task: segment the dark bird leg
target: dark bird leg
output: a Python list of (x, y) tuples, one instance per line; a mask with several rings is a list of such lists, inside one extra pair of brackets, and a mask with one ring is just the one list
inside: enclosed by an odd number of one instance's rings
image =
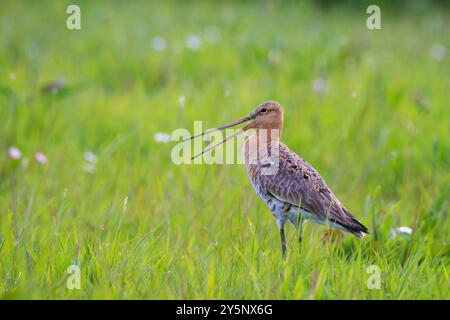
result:
[(281, 244), (282, 250), (282, 254), (284, 260), (286, 257), (286, 243), (284, 230), (284, 226), (280, 228)]
[(299, 251), (301, 254), (302, 244), (302, 236), (303, 230), (304, 216), (300, 214), (299, 213), (298, 219), (299, 235), (298, 234)]
[(281, 242), (282, 254), (284, 260), (286, 256), (286, 242), (284, 229), (285, 221), (279, 220), (277, 220), (277, 223), (279, 227), (281, 239)]

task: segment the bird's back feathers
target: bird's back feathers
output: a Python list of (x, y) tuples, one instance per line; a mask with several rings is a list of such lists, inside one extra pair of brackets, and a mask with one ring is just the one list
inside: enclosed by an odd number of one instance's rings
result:
[(253, 184), (258, 184), (262, 192), (268, 192), (279, 200), (300, 208), (305, 211), (311, 213), (319, 221), (325, 223), (328, 221), (330, 225), (337, 227), (360, 237), (369, 232), (367, 228), (358, 221), (341, 203), (326, 184), (318, 172), (306, 161), (293, 152), (283, 143), (279, 142), (278, 158), (275, 164), (278, 165), (278, 170), (273, 175), (263, 175), (262, 170), (266, 167), (264, 163), (247, 164), (249, 176)]

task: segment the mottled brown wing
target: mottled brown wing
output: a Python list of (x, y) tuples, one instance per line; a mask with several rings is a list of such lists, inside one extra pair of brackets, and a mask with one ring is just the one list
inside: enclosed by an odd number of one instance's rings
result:
[(368, 233), (366, 228), (354, 218), (350, 212), (342, 205), (326, 184), (320, 175), (310, 164), (290, 150), (285, 144), (280, 143), (279, 155), (280, 153), (279, 168), (277, 172), (274, 176), (266, 175), (259, 176), (262, 188), (281, 200), (300, 207), (305, 210), (315, 215), (321, 220), (328, 220), (345, 228), (361, 237), (361, 232)]

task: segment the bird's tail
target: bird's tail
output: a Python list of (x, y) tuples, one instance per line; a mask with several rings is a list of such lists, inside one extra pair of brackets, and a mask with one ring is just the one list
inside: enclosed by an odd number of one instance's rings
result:
[(351, 233), (360, 238), (364, 237), (366, 235), (364, 234), (369, 234), (369, 232), (367, 228), (361, 223), (356, 219), (354, 218), (353, 217), (351, 225), (348, 225), (342, 226), (345, 230)]
[(345, 214), (343, 219), (336, 220), (330, 219), (338, 228), (353, 234), (358, 237), (361, 238), (365, 236), (365, 234), (369, 234), (369, 230), (350, 213), (346, 208), (342, 206), (342, 210), (343, 210)]

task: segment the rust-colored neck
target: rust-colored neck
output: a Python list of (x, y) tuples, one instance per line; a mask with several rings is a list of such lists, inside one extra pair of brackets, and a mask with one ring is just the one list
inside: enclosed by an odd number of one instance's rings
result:
[(280, 130), (276, 129), (257, 129), (256, 133), (246, 139), (244, 143), (244, 154), (246, 163), (249, 163), (249, 160), (261, 162), (271, 156), (278, 152), (280, 137)]

